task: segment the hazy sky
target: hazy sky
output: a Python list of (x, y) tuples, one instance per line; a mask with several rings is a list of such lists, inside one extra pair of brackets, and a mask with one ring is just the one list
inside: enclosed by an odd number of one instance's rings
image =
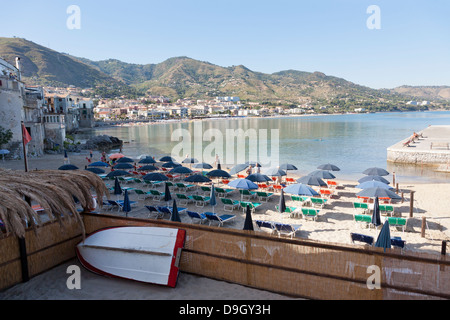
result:
[[(374, 88), (390, 88), (401, 85), (450, 85), (450, 0), (419, 1), (411, 0), (308, 0), (273, 1), (257, 0), (183, 0), (149, 1), (59, 0), (25, 1), (19, 0), (2, 6), (2, 16), (0, 20), (0, 36), (9, 37), (15, 36), (24, 38), (58, 51), (93, 60), (116, 59), (136, 64), (158, 63), (175, 56), (186, 56), (225, 67), (242, 64), (254, 71), (269, 73), (290, 69), (305, 71), (319, 71)], [(73, 16), (66, 11), (71, 4), (80, 7), (80, 29), (68, 29), (67, 20)], [(372, 20), (374, 12), (366, 13), (370, 5), (377, 5), (380, 10), (379, 20)], [(373, 23), (380, 21), (380, 29), (368, 29), (367, 20)]]

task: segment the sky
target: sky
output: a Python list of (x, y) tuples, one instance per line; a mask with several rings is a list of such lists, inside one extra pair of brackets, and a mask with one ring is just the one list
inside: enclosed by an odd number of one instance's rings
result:
[[(159, 63), (171, 57), (184, 56), (222, 66), (243, 65), (254, 71), (272, 73), (289, 69), (312, 72), (318, 71), (373, 88), (391, 88), (403, 85), (450, 85), (450, 0), (421, 1), (413, 0), (271, 0), (169, 0), (163, 1), (145, 0), (111, 1), (99, 0), (18, 0), (2, 5), (0, 24), (0, 36), (24, 38), (57, 51), (93, 60), (117, 59), (125, 62), (138, 64)], [(67, 9), (74, 4), (79, 8), (79, 15)], [(377, 11), (367, 9), (375, 4)]]

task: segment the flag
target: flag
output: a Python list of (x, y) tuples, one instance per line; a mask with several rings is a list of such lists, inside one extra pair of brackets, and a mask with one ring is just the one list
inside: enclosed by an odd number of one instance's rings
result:
[(24, 145), (27, 145), (32, 139), (28, 131), (22, 122), (22, 131), (23, 141)]

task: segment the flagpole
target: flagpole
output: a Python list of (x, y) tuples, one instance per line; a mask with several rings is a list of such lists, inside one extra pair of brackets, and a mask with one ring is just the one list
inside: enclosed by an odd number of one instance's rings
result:
[(28, 172), (28, 165), (27, 158), (26, 145), (24, 139), (24, 123), (25, 122), (21, 121), (22, 140), (23, 148), (24, 158), (25, 172)]

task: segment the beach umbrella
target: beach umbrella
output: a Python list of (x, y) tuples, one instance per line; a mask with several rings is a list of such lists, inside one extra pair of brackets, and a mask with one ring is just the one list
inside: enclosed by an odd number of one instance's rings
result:
[(285, 200), (284, 191), (282, 188), (281, 193), (278, 206), (279, 210), (280, 213), (284, 213), (286, 210), (286, 205)]
[(96, 168), (86, 168), (85, 170), (92, 172), (96, 174), (101, 174), (105, 173), (105, 170), (98, 168), (94, 167)]
[(76, 166), (69, 164), (65, 164), (67, 165), (64, 165), (58, 168), (58, 170), (64, 170), (62, 171), (72, 170), (76, 170), (80, 169)]
[(134, 161), (134, 160), (128, 157), (122, 157), (118, 159), (117, 162), (118, 163), (133, 163)]
[(326, 170), (316, 170), (312, 172), (307, 175), (312, 176), (318, 177), (322, 179), (334, 179), (336, 178), (333, 174)]
[(118, 163), (115, 165), (114, 166), (115, 171), (117, 169), (132, 169), (135, 167), (132, 164), (128, 163)]
[(363, 174), (370, 175), (386, 176), (389, 175), (389, 172), (382, 168), (374, 167), (370, 168), (369, 168), (363, 171)]
[(310, 176), (306, 175), (308, 176), (304, 176), (296, 180), (296, 182), (306, 184), (311, 186), (328, 187), (328, 184), (320, 178), (315, 176)]
[(228, 186), (233, 187), (238, 189), (251, 190), (255, 190), (259, 188), (258, 185), (251, 181), (247, 179), (236, 179), (228, 183)]
[(389, 190), (393, 190), (394, 188), (382, 182), (378, 181), (373, 181), (373, 180), (371, 181), (367, 181), (360, 184), (356, 186), (356, 188), (363, 189), (381, 187), (379, 188), (384, 188)]
[(174, 222), (181, 222), (181, 221), (177, 207), (175, 198), (173, 201), (173, 204), (171, 216), (170, 220)]
[(128, 214), (131, 210), (131, 206), (128, 193), (128, 190), (125, 190), (125, 192), (123, 206), (122, 210), (125, 212), (126, 212), (126, 216), (128, 216)]
[(266, 175), (259, 173), (254, 173), (250, 175), (245, 178), (253, 182), (264, 182), (271, 181), (272, 179)]
[(181, 166), (177, 166), (179, 167), (176, 167), (169, 171), (170, 174), (178, 173), (179, 174), (189, 174), (193, 172), (192, 170), (186, 167)]
[(374, 206), (373, 211), (371, 223), (376, 227), (380, 226), (381, 224), (381, 218), (379, 205), (379, 201), (378, 197), (376, 197), (374, 202)]
[(181, 166), (181, 164), (174, 162), (171, 161), (169, 162), (164, 163), (161, 167), (166, 168), (173, 168)]
[(115, 179), (114, 190), (114, 194), (117, 195), (121, 195), (122, 193), (122, 187), (121, 189), (120, 183), (117, 177)]
[(274, 168), (269, 168), (264, 171), (264, 174), (268, 176), (286, 176), (286, 172), (277, 167), (272, 167)]
[(146, 175), (141, 179), (145, 180), (152, 181), (167, 181), (168, 179), (168, 177), (160, 173), (151, 173)]
[(116, 154), (112, 154), (108, 157), (113, 160), (115, 159), (119, 159), (126, 156), (122, 155), (124, 154), (118, 153), (114, 153)]
[(244, 164), (251, 166), (250, 165), (253, 167), (261, 167), (261, 164), (255, 161), (248, 161)]
[(152, 165), (146, 165), (144, 166), (143, 166), (137, 169), (139, 171), (156, 171), (160, 169)]
[(363, 197), (374, 198), (376, 197), (381, 198), (400, 199), (402, 198), (395, 193), (389, 190), (382, 188), (376, 187), (374, 188), (370, 188), (364, 189), (358, 193), (357, 192), (357, 196)]
[(210, 195), (210, 205), (211, 205), (213, 209), (213, 214), (214, 212), (214, 208), (217, 204), (216, 200), (214, 184), (212, 184)]
[(317, 167), (317, 169), (331, 171), (340, 171), (340, 168), (332, 164), (328, 163), (326, 164), (324, 164)]
[(287, 171), (288, 170), (298, 170), (296, 166), (292, 164), (286, 163), (280, 165), (280, 169), (283, 170)]
[(101, 161), (97, 161), (99, 162), (95, 162), (88, 165), (90, 167), (109, 167), (109, 164), (106, 163)]
[(160, 157), (159, 161), (164, 162), (174, 162), (175, 160), (175, 159), (169, 156), (165, 156), (161, 158)]
[(359, 183), (361, 183), (369, 181), (377, 181), (382, 182), (386, 184), (390, 184), (390, 182), (386, 179), (380, 176), (376, 175), (368, 175), (358, 180)]
[(129, 175), (131, 174), (127, 171), (121, 170), (116, 170), (109, 172), (107, 175), (108, 179), (110, 177), (115, 177)]
[(140, 164), (153, 164), (157, 162), (153, 159), (154, 158), (148, 157), (146, 158), (145, 158), (139, 161)]
[(210, 182), (212, 181), (208, 178), (200, 174), (194, 174), (196, 175), (192, 175), (184, 179), (184, 181), (188, 182), (203, 183)]
[(231, 168), (229, 173), (231, 174), (229, 175), (233, 175), (243, 171), (249, 167), (249, 165), (247, 164), (239, 164)]
[(166, 181), (165, 186), (164, 197), (164, 201), (168, 202), (168, 201), (172, 200), (171, 194), (170, 192), (168, 183)]
[(184, 163), (198, 163), (198, 160), (194, 158), (186, 158), (181, 162)]
[(217, 169), (211, 171), (206, 174), (208, 177), (225, 178), (229, 178), (232, 176), (227, 172), (223, 170)]
[(252, 231), (254, 231), (253, 223), (252, 219), (250, 206), (247, 206), (246, 211), (246, 216), (244, 224), (244, 226), (243, 230)]
[(283, 189), (285, 193), (297, 195), (314, 196), (319, 196), (319, 193), (318, 193), (313, 189), (307, 185), (300, 183), (296, 183), (298, 184), (294, 184), (290, 185)]
[(205, 169), (211, 169), (214, 167), (207, 163), (198, 163), (193, 166), (194, 168)]
[(384, 250), (385, 252), (387, 248), (390, 249), (391, 247), (391, 243), (390, 226), (388, 220), (386, 220), (379, 234), (374, 246), (377, 247), (384, 248)]
[(2, 155), (2, 159), (4, 162), (4, 158), (5, 154), (9, 154), (11, 152), (9, 150), (3, 149), (1, 151), (0, 149), (0, 154)]

